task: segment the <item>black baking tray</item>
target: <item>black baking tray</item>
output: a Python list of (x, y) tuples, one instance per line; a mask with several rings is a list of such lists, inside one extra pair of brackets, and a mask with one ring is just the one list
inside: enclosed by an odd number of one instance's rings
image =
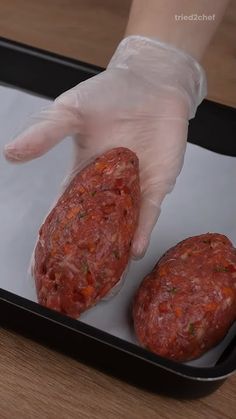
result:
[[(213, 391), (222, 384), (225, 379), (236, 370), (236, 335), (226, 349), (214, 367), (194, 367), (174, 362), (151, 353), (142, 348), (88, 325), (43, 307), (38, 304), (4, 290), (0, 288), (0, 326), (8, 328), (65, 353), (77, 359), (134, 384), (154, 392), (162, 393), (181, 398), (195, 398), (205, 396)], [(49, 98), (54, 98), (64, 91), (85, 80), (99, 73), (102, 69), (98, 67), (14, 42), (0, 37), (0, 82), (12, 86)], [(199, 107), (195, 119), (189, 122), (189, 141), (219, 153), (228, 155), (236, 156), (236, 144), (235, 140), (236, 124), (236, 109), (224, 105), (205, 100)]]

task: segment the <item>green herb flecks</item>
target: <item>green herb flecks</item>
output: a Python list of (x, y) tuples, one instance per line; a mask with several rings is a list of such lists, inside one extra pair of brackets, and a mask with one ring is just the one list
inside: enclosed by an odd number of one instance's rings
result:
[(229, 268), (222, 265), (217, 265), (214, 269), (215, 272), (229, 272)]
[(178, 290), (178, 288), (176, 287), (172, 287), (168, 289), (168, 292), (172, 294), (175, 294)]
[(89, 270), (89, 267), (87, 261), (84, 261), (82, 264), (82, 272), (85, 274), (87, 274)]
[(114, 257), (118, 260), (120, 259), (119, 252), (117, 250), (113, 250), (112, 253)]
[(193, 335), (195, 335), (195, 325), (192, 323), (189, 324), (189, 329), (188, 329), (190, 334)]
[(86, 212), (81, 212), (78, 214), (78, 218), (81, 219), (85, 217), (86, 216)]

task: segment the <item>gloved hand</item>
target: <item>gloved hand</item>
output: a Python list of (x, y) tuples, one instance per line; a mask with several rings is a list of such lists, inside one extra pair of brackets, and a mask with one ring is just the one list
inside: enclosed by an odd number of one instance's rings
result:
[(147, 248), (152, 230), (159, 216), (162, 202), (166, 194), (171, 191), (183, 164), (189, 119), (194, 117), (196, 109), (206, 93), (206, 82), (204, 72), (193, 58), (172, 46), (141, 36), (129, 36), (120, 43), (106, 70), (100, 74), (80, 84), (58, 97), (50, 107), (42, 111), (32, 125), (5, 148), (5, 157), (12, 162), (23, 162), (41, 156), (69, 135), (74, 135), (75, 149), (73, 165), (69, 178), (84, 166), (94, 157), (113, 147), (123, 146), (135, 151), (140, 161), (140, 173), (142, 200), (139, 224), (132, 245), (132, 253), (134, 257), (142, 257)]

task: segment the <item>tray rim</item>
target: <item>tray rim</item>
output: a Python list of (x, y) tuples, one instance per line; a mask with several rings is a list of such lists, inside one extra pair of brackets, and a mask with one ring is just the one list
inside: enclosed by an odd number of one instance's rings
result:
[(5, 302), (18, 308), (19, 312), (23, 310), (27, 311), (36, 316), (42, 317), (51, 322), (56, 323), (64, 327), (72, 330), (76, 333), (79, 333), (89, 337), (95, 340), (104, 342), (111, 347), (115, 348), (141, 359), (157, 367), (160, 367), (168, 371), (178, 375), (192, 380), (205, 381), (214, 381), (224, 379), (234, 374), (236, 367), (236, 346), (231, 354), (232, 359), (234, 356), (234, 368), (232, 369), (227, 360), (221, 364), (210, 367), (199, 367), (187, 365), (170, 360), (154, 354), (138, 345), (129, 342), (93, 326), (87, 324), (79, 320), (74, 319), (55, 311), (42, 306), (37, 303), (15, 294), (0, 288), (0, 303)]

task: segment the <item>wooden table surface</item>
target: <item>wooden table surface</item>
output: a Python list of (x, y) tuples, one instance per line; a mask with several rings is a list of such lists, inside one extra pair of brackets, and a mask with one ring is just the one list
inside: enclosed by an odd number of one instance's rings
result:
[(229, 378), (215, 393), (202, 399), (189, 401), (181, 401), (153, 394), (137, 388), (100, 372), (10, 332), (1, 329), (0, 334), (0, 419), (29, 419), (33, 418), (46, 419), (65, 419), (69, 418), (94, 419), (210, 419), (236, 419), (235, 393), (236, 376)]
[[(11, 0), (0, 0), (0, 35), (15, 40), (64, 55), (102, 66), (106, 66), (124, 32), (131, 0)], [(235, 45), (236, 1), (232, 0), (226, 12), (223, 20), (203, 59), (203, 63), (208, 76), (208, 96), (213, 100), (230, 105), (236, 106), (236, 96), (235, 92), (236, 80), (236, 50)]]
[[(152, 419), (156, 418), (167, 419), (179, 418), (190, 419), (209, 419), (236, 418), (236, 376), (230, 377), (215, 393), (200, 400), (190, 401), (180, 401), (152, 394), (131, 386), (11, 332), (0, 329), (0, 419), (43, 418), (41, 419), (96, 418)], [(0, 35), (12, 39), (102, 66), (106, 65), (122, 35), (126, 23), (130, 0), (53, 0), (49, 2), (45, 0), (0, 0)], [(222, 23), (204, 58), (204, 63), (208, 76), (209, 98), (236, 107), (235, 82), (236, 75), (234, 27), (236, 20), (236, 2), (232, 2), (229, 7)]]

